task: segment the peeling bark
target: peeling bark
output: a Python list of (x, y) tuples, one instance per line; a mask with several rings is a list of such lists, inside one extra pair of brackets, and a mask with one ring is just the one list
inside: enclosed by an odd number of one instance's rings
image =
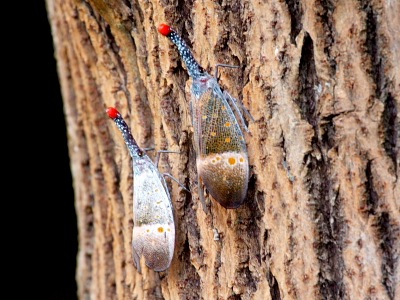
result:
[[(353, 0), (221, 1), (156, 1), (46, 0), (52, 30), (65, 111), (79, 231), (79, 249), (76, 275), (79, 299), (400, 299), (399, 251), (400, 247), (399, 110), (400, 102), (400, 5), (398, 1)], [(246, 135), (251, 169), (248, 193), (244, 204), (236, 210), (226, 210), (207, 195), (211, 210), (207, 215), (201, 207), (197, 187), (197, 176), (188, 101), (190, 80), (174, 46), (156, 31), (160, 22), (172, 25), (191, 47), (198, 62), (211, 73), (217, 63), (239, 65), (240, 69), (225, 69), (220, 71), (219, 82), (250, 111), (255, 120), (249, 123), (250, 135)], [(188, 194), (174, 182), (169, 183), (177, 223), (175, 254), (170, 269), (158, 273), (148, 269), (142, 261), (142, 276), (133, 267), (131, 243), (133, 182), (131, 160), (120, 135), (105, 113), (107, 106), (116, 106), (132, 129), (133, 134), (141, 147), (173, 150), (181, 153), (161, 156), (160, 171), (170, 173), (193, 192)]]

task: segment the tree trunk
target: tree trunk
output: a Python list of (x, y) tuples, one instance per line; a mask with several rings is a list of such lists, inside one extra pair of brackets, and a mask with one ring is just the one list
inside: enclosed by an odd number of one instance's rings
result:
[[(46, 0), (53, 34), (68, 131), (71, 165), (79, 230), (79, 249), (76, 275), (79, 299), (400, 299), (399, 249), (400, 245), (399, 109), (400, 105), (400, 2), (367, 0), (231, 1), (156, 1)], [(189, 105), (190, 79), (174, 45), (156, 30), (160, 23), (171, 24), (192, 48), (196, 60), (211, 73), (217, 63), (239, 65), (240, 69), (221, 69), (219, 83), (248, 108), (255, 120), (249, 124), (250, 134), (246, 134), (251, 173), (246, 201), (237, 209), (225, 209), (211, 198), (209, 214), (204, 212), (200, 204)], [(132, 214), (133, 172), (131, 159), (118, 130), (105, 112), (107, 106), (115, 106), (127, 121), (139, 146), (180, 151), (162, 157), (159, 167), (161, 172), (168, 172), (191, 189), (190, 195), (172, 181), (168, 181), (176, 217), (176, 240), (174, 257), (170, 268), (164, 272), (153, 272), (142, 263), (142, 275), (134, 268), (132, 256)]]

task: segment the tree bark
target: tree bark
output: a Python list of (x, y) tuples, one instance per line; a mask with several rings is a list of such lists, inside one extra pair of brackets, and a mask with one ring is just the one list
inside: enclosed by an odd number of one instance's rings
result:
[[(352, 0), (190, 1), (46, 0), (52, 29), (69, 139), (69, 148), (79, 230), (79, 249), (76, 275), (79, 299), (400, 299), (399, 249), (400, 245), (399, 109), (400, 105), (400, 1)], [(244, 104), (256, 121), (248, 123), (251, 134), (246, 135), (251, 173), (246, 201), (240, 208), (226, 210), (211, 198), (210, 211), (207, 215), (200, 204), (189, 108), (190, 79), (174, 45), (156, 31), (160, 23), (171, 24), (191, 47), (198, 62), (211, 73), (217, 63), (239, 65), (241, 69), (224, 69), (220, 71), (220, 84)], [(162, 157), (159, 171), (168, 172), (191, 189), (190, 195), (171, 180), (169, 185), (176, 218), (176, 246), (171, 268), (164, 272), (153, 272), (142, 263), (143, 274), (139, 274), (133, 266), (131, 242), (133, 177), (131, 159), (118, 130), (105, 112), (107, 106), (115, 106), (127, 121), (140, 146), (179, 151)]]

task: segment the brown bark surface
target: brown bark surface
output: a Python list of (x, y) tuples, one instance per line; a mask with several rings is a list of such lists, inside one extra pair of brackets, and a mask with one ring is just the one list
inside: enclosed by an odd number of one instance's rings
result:
[[(68, 129), (69, 147), (79, 229), (78, 266), (76, 276), (79, 299), (400, 299), (399, 249), (400, 243), (399, 113), (400, 107), (400, 1), (350, 0), (192, 1), (46, 0), (52, 29)], [(252, 135), (246, 135), (251, 170), (248, 194), (243, 206), (229, 211), (210, 199), (210, 214), (205, 214), (199, 201), (195, 160), (189, 111), (189, 94), (190, 80), (173, 44), (156, 31), (161, 22), (174, 27), (190, 45), (198, 62), (212, 73), (216, 63), (239, 65), (240, 69), (222, 69), (219, 82), (250, 111), (256, 121), (248, 123)], [(143, 275), (138, 274), (132, 263), (132, 161), (119, 132), (105, 112), (107, 106), (115, 106), (128, 122), (140, 146), (181, 152), (163, 156), (160, 165), (161, 172), (168, 172), (191, 189), (190, 195), (172, 181), (169, 185), (176, 216), (176, 249), (170, 270), (158, 273), (150, 270), (142, 263)]]

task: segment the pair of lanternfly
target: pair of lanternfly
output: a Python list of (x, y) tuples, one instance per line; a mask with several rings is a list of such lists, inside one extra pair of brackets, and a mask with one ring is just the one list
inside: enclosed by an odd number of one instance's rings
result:
[[(199, 187), (204, 184), (211, 196), (226, 208), (238, 208), (243, 202), (247, 192), (249, 173), (249, 167), (246, 144), (238, 122), (231, 108), (230, 103), (237, 113), (244, 128), (248, 131), (237, 105), (236, 100), (220, 88), (216, 78), (207, 73), (197, 62), (183, 39), (169, 25), (161, 24), (158, 29), (161, 34), (169, 38), (176, 46), (192, 80), (191, 95), (192, 119), (194, 130), (194, 137)], [(134, 224), (132, 246), (135, 267), (141, 272), (140, 259), (143, 254), (147, 266), (156, 271), (165, 271), (170, 265), (173, 257), (175, 242), (175, 226), (171, 198), (164, 177), (159, 172), (156, 166), (137, 144), (132, 135), (128, 126), (118, 111), (110, 106), (107, 110), (108, 115), (116, 124), (123, 135), (126, 144), (133, 159), (134, 186), (133, 197)], [(203, 191), (199, 188), (199, 194), (203, 205), (205, 205)]]

